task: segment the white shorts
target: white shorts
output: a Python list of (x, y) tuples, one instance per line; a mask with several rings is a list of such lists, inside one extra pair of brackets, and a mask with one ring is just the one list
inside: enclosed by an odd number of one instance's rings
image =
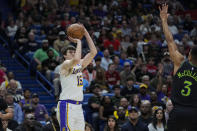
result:
[(56, 114), (57, 116), (58, 121), (60, 125), (60, 131), (84, 131), (85, 129), (85, 124), (84, 117), (83, 113), (82, 104), (72, 104), (66, 101), (62, 100), (58, 102), (57, 109), (58, 109)]

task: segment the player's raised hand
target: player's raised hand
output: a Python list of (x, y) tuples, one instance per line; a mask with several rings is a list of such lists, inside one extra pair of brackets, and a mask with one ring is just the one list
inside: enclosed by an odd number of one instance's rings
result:
[(165, 4), (162, 4), (162, 6), (159, 6), (160, 13), (160, 17), (162, 21), (167, 21), (168, 15), (169, 17), (168, 10), (168, 6), (165, 2)]
[(71, 42), (76, 43), (81, 42), (81, 40), (80, 39), (76, 39), (69, 36), (68, 37), (68, 38)]

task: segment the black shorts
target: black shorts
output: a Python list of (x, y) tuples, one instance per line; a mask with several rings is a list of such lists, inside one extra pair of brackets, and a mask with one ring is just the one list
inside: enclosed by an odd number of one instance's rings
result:
[(168, 130), (166, 131), (197, 131), (197, 108), (180, 107), (174, 107), (174, 109), (170, 112), (169, 117), (169, 119), (167, 123), (167, 128)]

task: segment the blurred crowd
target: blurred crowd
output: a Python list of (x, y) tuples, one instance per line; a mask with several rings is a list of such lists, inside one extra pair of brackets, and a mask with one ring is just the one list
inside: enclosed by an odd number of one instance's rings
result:
[[(75, 44), (69, 42), (66, 35), (66, 29), (71, 24), (79, 22), (85, 26), (91, 35), (97, 48), (98, 53), (93, 62), (83, 71), (84, 83), (84, 94), (91, 93), (94, 95), (89, 98), (88, 103), (84, 105), (86, 124), (86, 130), (104, 131), (109, 131), (113, 129), (125, 131), (131, 130), (135, 128), (138, 131), (144, 131), (148, 130), (153, 131), (167, 129), (166, 125), (169, 113), (172, 109), (172, 104), (170, 100), (172, 80), (173, 64), (170, 58), (165, 39), (162, 32), (161, 22), (159, 15), (158, 7), (162, 2), (158, 0), (65, 0), (19, 0), (12, 3), (14, 12), (8, 16), (6, 21), (1, 21), (1, 29), (8, 36), (10, 53), (14, 56), (14, 50), (16, 50), (34, 65), (34, 69), (40, 71), (54, 86), (54, 93), (57, 101), (61, 91), (61, 87), (59, 79), (59, 66), (63, 60), (61, 51), (62, 47)], [(6, 95), (1, 97), (7, 102), (9, 108), (11, 106), (22, 111), (21, 117), (14, 120), (20, 124), (19, 128), (28, 125), (30, 117), (40, 121), (49, 121), (58, 125), (54, 114), (50, 118), (44, 106), (39, 104), (39, 98), (37, 94), (31, 94), (30, 90), (23, 91), (20, 82), (15, 80), (13, 73), (6, 71), (6, 67), (1, 66), (0, 77), (1, 92), (9, 92), (9, 88), (12, 93), (0, 93)], [(169, 28), (173, 35), (179, 50), (186, 58), (191, 47), (197, 43), (197, 24), (192, 19), (190, 14), (180, 14), (187, 9), (193, 8), (193, 3), (188, 1), (169, 0), (168, 2), (170, 15), (168, 20)], [(83, 48), (83, 56), (89, 52), (86, 40), (82, 38)], [(38, 116), (35, 114), (38, 107), (41, 111)], [(23, 105), (28, 105), (29, 108), (25, 109)], [(108, 95), (109, 93), (114, 95), (112, 97)], [(55, 107), (52, 112), (55, 114)]]

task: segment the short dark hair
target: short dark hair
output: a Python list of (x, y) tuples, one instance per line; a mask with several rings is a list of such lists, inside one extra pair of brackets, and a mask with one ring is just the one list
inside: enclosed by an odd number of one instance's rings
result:
[(4, 96), (8, 97), (6, 96), (12, 96), (12, 97), (14, 96), (10, 93), (8, 93)]
[(27, 91), (32, 92), (28, 89), (24, 89), (23, 92), (25, 93)]
[(74, 46), (70, 45), (67, 46), (62, 48), (61, 53), (64, 55), (66, 55), (68, 50), (76, 50), (76, 48)]
[(99, 55), (95, 60), (95, 62), (100, 61), (101, 61), (101, 57)]
[(194, 58), (197, 62), (197, 45), (196, 45), (192, 47), (191, 50), (191, 56), (194, 61)]
[(54, 52), (53, 51), (52, 49), (48, 49), (47, 51), (47, 55), (50, 51)]
[(113, 88), (113, 90), (118, 89), (120, 89), (120, 85), (114, 85)]

